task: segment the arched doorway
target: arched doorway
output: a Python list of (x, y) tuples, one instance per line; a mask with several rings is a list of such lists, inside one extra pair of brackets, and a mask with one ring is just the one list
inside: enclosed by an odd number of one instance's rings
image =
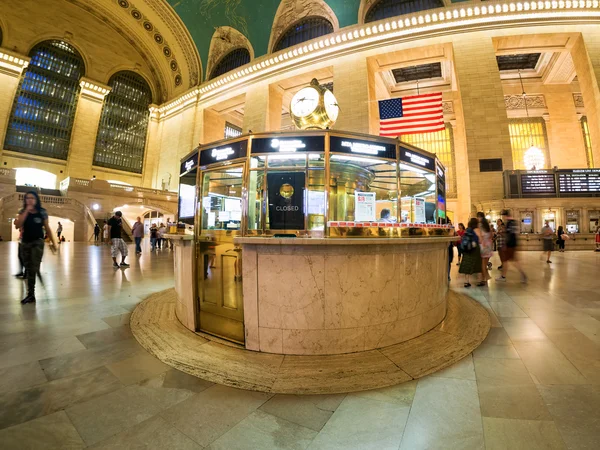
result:
[(16, 186), (27, 186), (45, 189), (56, 189), (57, 183), (57, 176), (50, 172), (33, 168), (16, 168)]

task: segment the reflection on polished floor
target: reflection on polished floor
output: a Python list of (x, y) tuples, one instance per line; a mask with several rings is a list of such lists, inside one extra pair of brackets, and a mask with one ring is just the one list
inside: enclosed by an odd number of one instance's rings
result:
[[(38, 305), (21, 306), (22, 282), (11, 277), (17, 266), (15, 243), (0, 243), (0, 260), (5, 268), (0, 274), (0, 448), (5, 449), (145, 448), (162, 449), (407, 449), (596, 449), (600, 447), (600, 297), (598, 290), (600, 255), (589, 252), (555, 254), (551, 268), (537, 254), (524, 255), (531, 283), (521, 286), (516, 276), (506, 284), (467, 291), (491, 312), (493, 328), (482, 346), (458, 364), (426, 378), (385, 389), (345, 395), (306, 396), (274, 395), (245, 391), (217, 385), (177, 372), (146, 353), (131, 336), (128, 321), (131, 309), (146, 295), (173, 286), (172, 257), (169, 251), (132, 258), (131, 269), (114, 271), (107, 248), (66, 243), (57, 255), (47, 253), (42, 269), (47, 287), (39, 289)], [(453, 281), (453, 287), (462, 292), (461, 283)]]

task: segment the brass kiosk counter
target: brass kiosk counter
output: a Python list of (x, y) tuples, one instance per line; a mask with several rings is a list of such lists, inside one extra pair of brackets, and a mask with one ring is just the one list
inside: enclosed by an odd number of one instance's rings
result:
[[(176, 315), (184, 326), (244, 345), (246, 349), (279, 354), (340, 354), (380, 348), (414, 338), (436, 327), (446, 315), (447, 305), (448, 244), (450, 227), (446, 225), (445, 170), (433, 154), (391, 139), (332, 131), (314, 131), (290, 133), (256, 134), (202, 146), (182, 160), (182, 176), (189, 177), (184, 191), (191, 193), (189, 175), (196, 169), (194, 237), (174, 240), (177, 301)], [(190, 198), (179, 202), (189, 211)]]

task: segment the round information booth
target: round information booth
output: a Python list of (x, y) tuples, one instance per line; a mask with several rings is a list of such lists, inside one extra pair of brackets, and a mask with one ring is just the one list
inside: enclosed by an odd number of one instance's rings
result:
[(244, 345), (246, 349), (277, 354), (316, 355), (351, 353), (385, 347), (420, 336), (437, 326), (447, 313), (449, 227), (446, 222), (445, 169), (433, 154), (392, 139), (329, 130), (286, 133), (254, 134), (201, 146), (181, 161), (179, 220), (193, 227), (193, 234), (169, 234), (176, 243), (176, 315), (189, 330), (200, 331)]

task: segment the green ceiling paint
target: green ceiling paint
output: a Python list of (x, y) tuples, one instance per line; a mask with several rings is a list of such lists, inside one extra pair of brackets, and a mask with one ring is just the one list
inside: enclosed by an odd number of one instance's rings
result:
[[(184, 22), (196, 44), (202, 61), (204, 71), (206, 71), (207, 58), (210, 46), (210, 41), (216, 28), (222, 26), (229, 26), (237, 29), (248, 37), (253, 46), (256, 58), (268, 53), (268, 47), (272, 24), (281, 0), (167, 0)], [(342, 28), (357, 23), (360, 0), (325, 0), (337, 16)]]

